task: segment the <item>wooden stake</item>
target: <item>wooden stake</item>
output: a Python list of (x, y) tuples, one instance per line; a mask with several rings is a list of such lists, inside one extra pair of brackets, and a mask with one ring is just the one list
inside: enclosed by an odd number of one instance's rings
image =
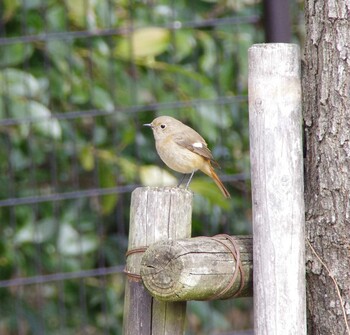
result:
[(151, 244), (163, 240), (187, 238), (191, 236), (192, 193), (186, 190), (178, 188), (137, 188), (132, 194), (130, 220), (128, 254), (126, 268), (127, 278), (125, 296), (123, 335), (179, 335), (184, 333), (186, 302), (160, 302), (150, 296), (146, 290), (140, 278), (140, 264), (144, 249)]
[(249, 48), (249, 99), (251, 170), (253, 205), (253, 223), (254, 295), (255, 335), (283, 334), (288, 335), (302, 335), (306, 332), (304, 237), (303, 165), (302, 144), (302, 129), (299, 46), (291, 44), (260, 44)]

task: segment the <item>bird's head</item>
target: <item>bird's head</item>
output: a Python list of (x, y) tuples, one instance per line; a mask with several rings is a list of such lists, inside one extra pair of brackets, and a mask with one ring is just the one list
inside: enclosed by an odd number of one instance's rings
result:
[(183, 125), (183, 123), (169, 116), (160, 116), (153, 120), (152, 122), (148, 124), (144, 124), (144, 126), (152, 127), (150, 128), (152, 129), (154, 136), (155, 140), (161, 140), (179, 131), (179, 126)]

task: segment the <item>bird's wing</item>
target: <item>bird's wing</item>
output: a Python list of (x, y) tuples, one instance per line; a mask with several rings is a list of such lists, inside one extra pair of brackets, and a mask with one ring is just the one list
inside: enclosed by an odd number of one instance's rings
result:
[(193, 131), (186, 131), (186, 137), (182, 134), (184, 133), (179, 133), (173, 136), (173, 140), (179, 145), (197, 154), (209, 159), (209, 160), (213, 161), (213, 157), (210, 150), (209, 150), (205, 141), (199, 134), (190, 128)]

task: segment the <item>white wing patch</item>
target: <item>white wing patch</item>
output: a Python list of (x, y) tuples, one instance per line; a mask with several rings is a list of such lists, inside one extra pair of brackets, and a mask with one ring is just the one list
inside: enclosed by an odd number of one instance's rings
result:
[(196, 142), (192, 144), (193, 147), (198, 148), (203, 148), (203, 143), (199, 142)]

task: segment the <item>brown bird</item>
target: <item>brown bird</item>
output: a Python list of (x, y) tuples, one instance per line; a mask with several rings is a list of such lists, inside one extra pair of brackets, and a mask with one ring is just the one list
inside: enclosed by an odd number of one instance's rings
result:
[(178, 172), (191, 175), (186, 185), (188, 187), (195, 172), (200, 170), (207, 175), (212, 178), (223, 194), (226, 198), (230, 198), (230, 195), (213, 168), (212, 163), (218, 165), (214, 160), (205, 140), (194, 130), (173, 117), (167, 116), (160, 116), (148, 124), (144, 124), (152, 129), (154, 134), (156, 149), (163, 162), (170, 168)]

